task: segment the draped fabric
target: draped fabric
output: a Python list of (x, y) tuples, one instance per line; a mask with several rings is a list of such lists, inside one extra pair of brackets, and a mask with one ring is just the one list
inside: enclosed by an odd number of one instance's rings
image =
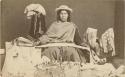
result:
[(106, 32), (102, 34), (101, 41), (102, 46), (104, 50), (104, 53), (112, 53), (111, 56), (115, 56), (116, 54), (115, 55), (115, 50), (114, 37), (114, 32), (113, 28), (109, 28), (109, 29), (105, 31)]
[(75, 44), (80, 45), (83, 43), (83, 39), (81, 39), (79, 30), (78, 29), (77, 27), (76, 29), (74, 39)]
[(41, 57), (41, 49), (37, 49), (33, 47), (23, 47), (19, 46), (11, 45), (11, 43), (8, 43), (7, 45), (6, 52), (6, 56), (4, 65), (2, 71), (2, 77), (86, 77), (84, 76), (91, 77), (110, 77), (111, 72), (115, 70), (115, 69), (112, 65), (112, 64), (107, 63), (103, 65), (95, 65), (87, 63), (86, 64), (78, 62), (58, 62), (52, 63), (52, 62), (45, 65), (46, 64), (42, 64), (43, 59)]
[(47, 34), (43, 35), (44, 36), (39, 38), (41, 42), (46, 42), (44, 41), (49, 42), (74, 42), (74, 37), (76, 28), (74, 24), (70, 22), (54, 22), (49, 28), (46, 33)]
[(29, 31), (29, 35), (34, 38), (38, 38), (43, 34), (46, 32), (45, 20), (45, 16), (44, 16), (40, 13), (41, 14), (37, 13), (33, 15), (31, 19), (31, 26)]
[[(2, 77), (33, 77), (34, 75), (33, 74), (34, 74), (36, 68), (34, 67), (35, 64), (34, 63), (38, 63), (38, 62), (34, 62), (35, 61), (34, 59), (37, 59), (37, 61), (39, 61), (41, 59), (37, 57), (40, 57), (40, 52), (37, 52), (35, 49), (35, 48), (31, 48), (31, 47), (28, 48), (28, 47), (19, 47), (19, 46), (11, 45), (11, 43), (8, 43), (8, 44), (6, 43), (6, 58), (5, 59), (4, 65), (2, 70)], [(34, 63), (31, 62), (34, 62)], [(35, 56), (33, 57), (33, 56)]]
[(115, 56), (115, 52), (114, 37), (114, 33), (113, 28), (110, 28), (103, 33), (100, 39), (99, 37), (98, 39), (97, 34), (97, 29), (92, 28), (88, 28), (85, 34), (84, 42), (88, 45), (86, 46), (89, 46), (91, 50), (92, 51), (100, 58), (98, 61), (98, 58), (95, 58), (94, 62), (99, 63), (97, 62), (102, 62), (102, 63), (104, 62), (100, 60), (102, 59), (102, 60), (106, 61), (103, 59), (108, 58), (112, 57), (110, 56)]

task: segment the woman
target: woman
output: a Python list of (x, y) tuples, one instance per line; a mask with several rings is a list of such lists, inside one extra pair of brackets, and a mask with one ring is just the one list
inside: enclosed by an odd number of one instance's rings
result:
[[(71, 18), (70, 14), (72, 13), (72, 9), (70, 8), (66, 5), (60, 5), (62, 6), (58, 6), (60, 7), (56, 9), (57, 15), (57, 21), (56, 21), (53, 23), (52, 24), (48, 30), (43, 36), (38, 39), (40, 40), (34, 43), (37, 44), (35, 43), (39, 44), (38, 43), (44, 44), (49, 43), (72, 43), (79, 44), (79, 46), (82, 42), (82, 40), (80, 39), (77, 27), (74, 23), (72, 23), (70, 18)], [(80, 50), (77, 49), (72, 47), (62, 47), (58, 46), (60, 47), (51, 47), (47, 48), (43, 51), (43, 55), (44, 55), (51, 59), (51, 60), (64, 61), (75, 61), (80, 62), (81, 60), (82, 59), (85, 61), (85, 59), (83, 59), (83, 57), (81, 58), (79, 54)]]

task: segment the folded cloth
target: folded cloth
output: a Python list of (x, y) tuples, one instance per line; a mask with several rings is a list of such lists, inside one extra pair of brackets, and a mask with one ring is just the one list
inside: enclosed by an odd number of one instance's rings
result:
[(97, 34), (97, 29), (92, 28), (88, 28), (86, 32), (87, 36), (88, 44), (89, 42), (90, 47), (94, 48), (96, 46)]
[(23, 37), (19, 37), (15, 39), (14, 38), (14, 42), (13, 40), (12, 43), (17, 45), (20, 46), (33, 46), (33, 41)]
[(43, 6), (39, 4), (30, 4), (27, 6), (26, 7), (24, 11), (24, 13), (27, 13), (27, 16), (30, 16), (35, 14), (35, 12), (42, 13), (44, 15), (46, 15), (46, 12)]
[(106, 30), (104, 34), (102, 34), (101, 38), (101, 42), (100, 42), (103, 49), (104, 49), (104, 53), (112, 52), (112, 56), (116, 55), (115, 54), (115, 50), (114, 39), (114, 32), (113, 28), (108, 28), (110, 29)]

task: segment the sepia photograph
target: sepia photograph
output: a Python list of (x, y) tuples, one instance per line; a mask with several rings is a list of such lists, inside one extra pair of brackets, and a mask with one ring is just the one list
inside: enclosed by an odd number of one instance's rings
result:
[(125, 0), (0, 0), (0, 77), (125, 77), (125, 30), (124, 32), (125, 26)]

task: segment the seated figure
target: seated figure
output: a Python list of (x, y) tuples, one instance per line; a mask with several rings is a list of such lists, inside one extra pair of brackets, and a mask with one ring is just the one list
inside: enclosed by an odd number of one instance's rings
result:
[[(38, 37), (38, 41), (34, 42), (34, 46), (35, 45), (50, 43), (74, 43), (80, 45), (83, 43), (79, 35), (79, 32), (77, 26), (72, 22), (71, 21), (71, 17), (72, 9), (70, 8), (66, 5), (63, 5), (59, 6), (57, 9), (56, 7), (57, 17), (57, 21), (53, 22), (45, 34), (39, 38)], [(81, 51), (78, 49), (71, 47), (48, 47), (50, 48), (45, 48), (45, 50), (44, 50), (42, 55), (44, 55), (51, 59), (51, 60), (64, 61), (75, 61), (79, 62), (84, 61), (85, 63), (85, 59), (84, 56), (80, 56)]]

